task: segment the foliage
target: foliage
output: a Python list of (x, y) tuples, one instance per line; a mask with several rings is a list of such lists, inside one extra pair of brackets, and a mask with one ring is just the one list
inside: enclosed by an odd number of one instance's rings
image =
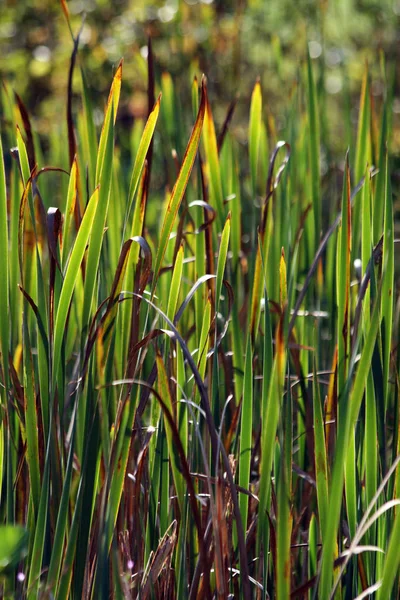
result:
[[(245, 144), (249, 97), (256, 77), (260, 76), (265, 99), (265, 108), (274, 114), (277, 135), (282, 136), (286, 126), (286, 97), (299, 82), (299, 56), (305, 63), (307, 42), (310, 46), (311, 56), (318, 65), (316, 76), (318, 88), (329, 118), (321, 122), (322, 140), (335, 159), (343, 159), (343, 139), (350, 143), (343, 118), (345, 107), (350, 104), (355, 109), (348, 114), (353, 126), (357, 122), (356, 103), (365, 61), (369, 61), (373, 97), (380, 103), (384, 92), (379, 56), (383, 51), (389, 61), (388, 77), (397, 57), (398, 3), (392, 0), (343, 0), (333, 1), (291, 0), (163, 0), (113, 0), (67, 0), (75, 33), (82, 27), (79, 45), (92, 91), (92, 100), (96, 124), (101, 125), (104, 99), (108, 91), (110, 74), (123, 55), (126, 65), (120, 103), (120, 118), (126, 126), (146, 116), (147, 105), (146, 78), (147, 38), (151, 37), (155, 54), (157, 77), (166, 70), (171, 74), (176, 88), (188, 93), (194, 73), (207, 73), (216, 121), (223, 122), (226, 103), (240, 93), (233, 125), (240, 140)], [(61, 130), (64, 123), (57, 118), (64, 111), (67, 92), (66, 66), (72, 50), (57, 0), (3, 0), (0, 9), (0, 73), (21, 96), (42, 139), (47, 136), (57, 120)], [(397, 133), (392, 140), (399, 149), (399, 139)], [(123, 136), (119, 136), (119, 144), (128, 145)], [(399, 110), (397, 91), (396, 116)], [(78, 94), (72, 101), (79, 104)]]
[[(350, 148), (340, 169), (331, 167), (322, 172), (321, 149), (328, 149), (322, 126), (330, 116), (310, 58), (299, 67), (299, 85), (285, 99), (285, 123), (277, 138), (275, 119), (265, 105), (262, 81), (254, 80), (248, 107), (248, 153), (231, 125), (236, 103), (231, 103), (221, 127), (216, 127), (206, 78), (190, 81), (182, 93), (170, 75), (156, 76), (152, 48), (148, 44), (146, 116), (128, 132), (118, 114), (126, 63), (116, 66), (100, 131), (97, 127), (85, 53), (76, 64), (79, 44), (67, 3), (62, 3), (72, 54), (64, 138), (55, 122), (44, 149), (22, 99), (5, 83), (2, 92), (3, 124), (0, 151), (0, 344), (1, 355), (0, 496), (0, 555), (7, 576), (1, 581), (3, 597), (126, 598), (276, 597), (364, 597), (375, 590), (381, 599), (399, 597), (399, 437), (398, 274), (395, 269), (396, 225), (391, 156), (393, 91), (383, 60), (381, 77), (386, 86), (378, 103), (371, 92), (371, 70), (365, 66), (356, 136), (349, 127)], [(350, 120), (350, 106), (343, 113), (343, 123)], [(5, 549), (2, 531), (11, 537)], [(71, 103), (78, 92), (82, 103)]]

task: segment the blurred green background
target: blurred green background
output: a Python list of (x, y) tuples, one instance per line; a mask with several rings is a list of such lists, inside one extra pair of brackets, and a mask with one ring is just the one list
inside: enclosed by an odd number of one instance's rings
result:
[[(260, 75), (266, 111), (274, 116), (277, 137), (284, 128), (287, 100), (298, 80), (308, 46), (318, 74), (320, 93), (328, 117), (322, 125), (323, 141), (333, 152), (343, 156), (348, 141), (342, 115), (348, 113), (355, 128), (358, 115), (358, 99), (365, 60), (371, 67), (373, 96), (378, 108), (384, 92), (382, 60), (384, 54), (390, 87), (394, 95), (392, 150), (396, 151), (400, 145), (398, 118), (400, 111), (400, 91), (394, 82), (398, 63), (400, 0), (339, 0), (333, 1), (295, 0), (197, 0), (148, 2), (144, 0), (69, 0), (75, 35), (84, 20), (80, 41), (80, 60), (84, 61), (100, 123), (113, 71), (120, 58), (124, 57), (123, 85), (119, 122), (127, 126), (147, 113), (147, 37), (152, 38), (157, 80), (165, 69), (172, 74), (181, 105), (190, 106), (190, 85), (193, 74), (206, 73), (217, 126), (221, 124), (230, 101), (239, 92), (240, 98), (233, 125), (240, 140), (246, 137), (248, 103), (256, 77)], [(65, 114), (68, 72), (72, 41), (58, 0), (0, 0), (0, 75), (23, 99), (30, 112), (36, 131), (43, 135)], [(350, 105), (351, 111), (342, 110)]]

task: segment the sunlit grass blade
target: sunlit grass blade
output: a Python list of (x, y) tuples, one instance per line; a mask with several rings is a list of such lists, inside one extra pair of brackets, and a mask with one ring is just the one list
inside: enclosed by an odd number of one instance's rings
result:
[(224, 215), (223, 196), (221, 177), (220, 164), (219, 160), (217, 142), (213, 117), (205, 85), (203, 85), (203, 92), (205, 96), (205, 105), (204, 128), (203, 138), (205, 149), (205, 154), (209, 170), (210, 186), (210, 194), (211, 204), (217, 212), (217, 219), (218, 225), (221, 229), (225, 219)]
[(224, 226), (222, 234), (221, 239), (219, 250), (217, 267), (216, 274), (216, 310), (218, 313), (219, 307), (220, 299), (222, 288), (225, 269), (229, 244), (231, 224), (231, 216), (229, 213)]
[(84, 332), (88, 324), (93, 302), (95, 283), (99, 265), (105, 225), (108, 211), (112, 178), (113, 157), (114, 143), (114, 126), (118, 105), (121, 85), (122, 69), (122, 64), (120, 64), (115, 75), (107, 104), (103, 126), (99, 144), (96, 168), (96, 185), (99, 185), (98, 207), (96, 211), (91, 242), (87, 258), (87, 265), (84, 289), (84, 299), (82, 319)]
[[(149, 116), (141, 138), (134, 165), (129, 186), (128, 199), (128, 205), (125, 219), (128, 219), (130, 214), (131, 208), (135, 195), (148, 150), (150, 146), (159, 115), (161, 99), (161, 93), (152, 111)], [(133, 235), (140, 235), (141, 233), (136, 233)]]
[(259, 153), (261, 129), (262, 111), (262, 97), (260, 81), (258, 80), (255, 85), (252, 94), (250, 108), (249, 135), (249, 153), (251, 177), (253, 200), (256, 196), (258, 157)]
[(86, 248), (87, 243), (91, 234), (98, 202), (99, 192), (98, 187), (93, 194), (89, 202), (82, 220), (67, 267), (60, 296), (59, 303), (55, 320), (53, 350), (53, 390), (56, 379), (61, 357), (61, 348), (68, 311), (79, 270)]
[[(399, 337), (400, 305), (396, 252), (398, 248), (397, 105), (393, 57), (365, 68), (358, 111), (352, 106), (358, 70), (355, 62), (349, 70), (330, 47), (332, 17), (323, 1), (319, 33), (298, 65), (289, 70), (276, 35), (272, 43), (272, 70), (255, 81), (244, 53), (233, 74), (253, 83), (238, 96), (227, 67), (222, 82), (217, 71), (228, 66), (224, 38), (231, 28), (215, 2), (202, 8), (197, 34), (216, 17), (217, 65), (207, 63), (207, 43), (200, 62), (195, 59), (189, 35), (170, 43), (173, 71), (167, 73), (161, 31), (151, 28), (155, 40), (131, 45), (127, 77), (122, 84), (122, 62), (115, 65), (111, 89), (103, 112), (103, 77), (86, 69), (112, 48), (97, 46), (95, 12), (84, 25), (71, 2), (60, 0), (67, 23), (65, 78), (67, 118), (49, 118), (55, 100), (49, 95), (30, 115), (31, 94), (18, 76), (13, 82), (19, 97), (3, 82), (0, 90), (0, 518), (6, 526), (23, 525), (29, 543), (11, 559), (0, 534), (0, 594), (6, 598), (155, 598), (320, 598), (324, 600), (399, 596), (399, 499), (400, 482)], [(255, 7), (239, 7), (231, 24), (236, 57), (247, 49), (242, 34)], [(160, 9), (156, 15), (188, 33), (193, 7), (179, 6), (176, 12)], [(177, 66), (181, 49), (190, 65), (186, 87)], [(198, 85), (199, 66), (210, 64), (210, 87)], [(49, 84), (63, 77), (63, 56), (54, 53), (57, 65)], [(33, 60), (32, 69), (46, 71), (52, 63)], [(331, 91), (344, 78), (345, 98)], [(299, 31), (299, 48), (304, 47), (306, 32)], [(76, 57), (82, 73), (72, 70)], [(350, 148), (343, 162), (344, 143)]]
[(114, 76), (109, 95), (106, 107), (104, 121), (100, 138), (97, 156), (95, 182), (99, 184), (102, 176), (102, 172), (105, 165), (108, 169), (109, 161), (106, 152), (111, 124), (115, 125), (115, 122), (117, 115), (122, 79), (122, 61), (121, 61)]
[(69, 238), (72, 219), (74, 212), (77, 199), (77, 162), (75, 158), (73, 162), (71, 170), (65, 210), (62, 239), (63, 239), (62, 256), (61, 260), (64, 268), (68, 254), (70, 249), (68, 245)]
[(178, 178), (173, 188), (164, 219), (154, 267), (153, 290), (154, 290), (169, 239), (179, 207), (186, 189), (199, 144), (204, 118), (206, 104), (205, 85), (203, 82), (202, 91), (202, 95), (198, 115), (190, 138), (187, 147)]

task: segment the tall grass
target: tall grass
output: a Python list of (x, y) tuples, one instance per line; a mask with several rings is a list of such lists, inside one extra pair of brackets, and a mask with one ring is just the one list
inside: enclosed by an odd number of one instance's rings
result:
[[(5, 84), (2, 91), (3, 124), (0, 149), (0, 339), (1, 361), (0, 488), (0, 568), (2, 597), (53, 598), (266, 598), (399, 598), (400, 527), (399, 500), (398, 294), (395, 277), (395, 228), (390, 155), (390, 88), (381, 106), (371, 102), (368, 68), (361, 91), (358, 129), (340, 170), (342, 193), (336, 184), (337, 168), (322, 175), (320, 121), (329, 122), (312, 62), (308, 56), (286, 109), (285, 141), (277, 140), (273, 115), (267, 114), (259, 80), (249, 92), (248, 152), (234, 135), (234, 101), (222, 126), (215, 125), (206, 80), (189, 82), (187, 96), (177, 91), (169, 74), (156, 78), (151, 44), (148, 55), (148, 119), (133, 126), (129, 151), (119, 140), (122, 134), (118, 111), (123, 72), (122, 62), (116, 67), (100, 131), (95, 127), (93, 99), (83, 65), (75, 67), (79, 40), (70, 28), (73, 48), (65, 124), (57, 124), (45, 155), (23, 103)], [(73, 85), (80, 84), (81, 106), (73, 107)]]

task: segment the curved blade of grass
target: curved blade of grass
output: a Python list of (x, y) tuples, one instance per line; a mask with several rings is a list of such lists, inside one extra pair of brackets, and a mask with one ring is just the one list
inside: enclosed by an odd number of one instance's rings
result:
[(201, 285), (206, 282), (216, 278), (216, 275), (210, 275), (206, 274), (199, 278), (192, 287), (181, 304), (173, 319), (174, 325), (176, 325), (180, 320), (185, 309), (192, 298)]
[[(184, 340), (174, 325), (168, 318), (162, 310), (146, 297), (133, 292), (133, 296), (140, 298), (155, 309), (158, 314), (165, 320), (179, 343), (182, 349), (185, 358), (193, 374), (201, 399), (201, 406), (205, 413), (208, 428), (214, 453), (219, 449), (221, 453), (224, 468), (226, 472), (232, 500), (238, 535), (238, 541), (243, 594), (244, 600), (250, 600), (251, 596), (250, 590), (245, 540), (238, 501), (237, 493), (228, 457), (223, 444), (219, 444), (219, 439), (211, 411), (207, 390), (203, 381), (200, 376), (193, 358)], [(283, 376), (284, 374), (284, 364), (282, 352), (283, 348), (283, 344), (278, 344), (278, 353), (277, 351), (279, 370), (280, 374), (283, 366)]]
[(171, 194), (168, 204), (164, 219), (154, 267), (154, 274), (152, 287), (153, 295), (154, 293), (160, 270), (170, 236), (177, 213), (185, 192), (198, 148), (204, 119), (206, 98), (205, 91), (205, 84), (203, 81), (202, 88), (202, 95), (198, 114), (186, 150), (178, 177)]
[(400, 503), (400, 500), (394, 499), (384, 503), (383, 505), (378, 508), (372, 516), (370, 515), (375, 505), (379, 500), (384, 491), (384, 490), (396, 469), (400, 461), (400, 455), (398, 455), (381, 482), (360, 521), (356, 534), (352, 540), (348, 549), (346, 552), (345, 559), (342, 563), (339, 576), (331, 592), (330, 600), (334, 598), (335, 593), (340, 577), (344, 572), (348, 562), (359, 545), (361, 540), (375, 522), (376, 521), (389, 510), (396, 506)]
[[(249, 316), (249, 324), (253, 337), (253, 344), (257, 334), (260, 312), (261, 300), (263, 292), (266, 264), (268, 260), (271, 237), (267, 231), (268, 215), (271, 215), (271, 203), (274, 191), (278, 186), (291, 154), (291, 149), (289, 143), (280, 140), (276, 145), (269, 162), (266, 190), (266, 197), (262, 208), (261, 223), (259, 230), (259, 242), (257, 248), (253, 278), (251, 302), (251, 308)], [(282, 162), (277, 169), (274, 177), (275, 164), (279, 153), (281, 149), (285, 149), (286, 153)]]
[[(304, 299), (313, 276), (318, 266), (321, 257), (326, 248), (329, 240), (341, 222), (342, 215), (339, 212), (334, 222), (328, 230), (321, 241), (308, 272), (305, 281), (296, 301), (289, 324), (288, 334), (292, 332), (297, 315), (301, 305)], [(364, 176), (358, 183), (351, 193), (351, 202), (352, 204), (357, 194), (362, 188), (364, 184)]]

